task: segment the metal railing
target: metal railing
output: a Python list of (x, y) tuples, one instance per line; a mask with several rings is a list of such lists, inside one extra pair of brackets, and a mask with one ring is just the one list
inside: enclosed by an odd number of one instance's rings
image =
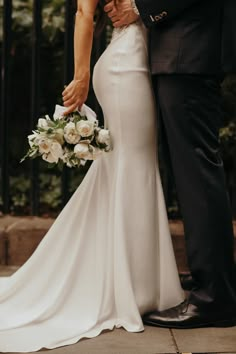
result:
[(10, 84), (10, 69), (9, 71), (10, 63), (11, 37), (12, 11), (12, 0), (4, 1), (3, 12), (3, 30), (2, 53), (2, 67), (1, 74), (2, 72), (1, 81), (1, 142), (1, 165), (2, 187), (3, 211), (8, 213), (9, 207), (9, 173), (8, 175), (9, 167), (9, 150), (8, 146), (9, 128), (9, 112)]

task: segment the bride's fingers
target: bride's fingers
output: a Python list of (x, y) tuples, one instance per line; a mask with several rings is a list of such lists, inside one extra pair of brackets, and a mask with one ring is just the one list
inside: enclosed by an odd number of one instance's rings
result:
[(74, 96), (73, 91), (68, 91), (63, 94), (62, 95), (62, 99), (65, 100), (73, 96), (73, 94)]
[(66, 93), (62, 95), (62, 97), (63, 101), (64, 101), (70, 97), (72, 95), (68, 93)]
[(64, 117), (65, 116), (73, 112), (75, 109), (74, 110), (72, 106), (70, 107), (64, 112), (63, 113)]
[(76, 102), (78, 103), (75, 103), (69, 106), (67, 110), (62, 114), (67, 115), (75, 111), (76, 110), (81, 108), (82, 104), (81, 102)]
[(63, 104), (66, 106), (68, 106), (75, 102), (75, 98), (74, 97), (70, 97), (68, 98), (64, 100), (63, 99)]
[(83, 92), (78, 92), (80, 93), (75, 93), (70, 97), (64, 101), (64, 105), (65, 103), (68, 107), (69, 106), (73, 104), (77, 104), (77, 103), (82, 101), (85, 96)]
[(77, 99), (74, 97), (71, 98), (64, 101), (64, 106), (66, 106), (67, 107), (72, 105), (79, 101), (79, 99)]
[(66, 99), (71, 97), (76, 96), (76, 88), (73, 86), (69, 87), (64, 91), (64, 93), (62, 95), (63, 99)]
[(73, 104), (66, 106), (64, 106), (68, 109), (65, 111), (65, 114), (69, 114), (67, 113), (66, 112), (70, 111), (70, 113), (71, 113), (77, 110), (78, 108), (79, 103), (73, 103)]
[(72, 90), (73, 92), (74, 86), (74, 82), (73, 81), (67, 86), (66, 86), (62, 93), (63, 96), (71, 92)]
[(71, 91), (71, 84), (70, 84), (63, 90), (62, 94), (63, 96), (67, 94), (67, 93)]

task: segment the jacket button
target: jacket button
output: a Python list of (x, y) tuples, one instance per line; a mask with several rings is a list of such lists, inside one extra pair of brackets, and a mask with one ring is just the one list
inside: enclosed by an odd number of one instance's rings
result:
[(162, 20), (162, 18), (161, 13), (160, 15), (156, 15), (155, 18), (156, 23), (157, 22), (161, 20)]
[(167, 16), (169, 14), (165, 11), (164, 11), (158, 15), (154, 16), (155, 21), (157, 22), (163, 20), (163, 18)]

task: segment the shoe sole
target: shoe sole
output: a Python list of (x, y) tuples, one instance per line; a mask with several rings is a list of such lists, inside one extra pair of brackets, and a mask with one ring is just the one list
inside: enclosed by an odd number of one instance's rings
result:
[(236, 326), (236, 319), (234, 319), (232, 320), (219, 321), (212, 323), (213, 322), (199, 324), (183, 325), (174, 325), (160, 324), (156, 324), (156, 323), (151, 321), (149, 322), (144, 321), (144, 325), (156, 327), (168, 328), (179, 329), (186, 329), (203, 328), (212, 327), (219, 328), (223, 328), (232, 327)]

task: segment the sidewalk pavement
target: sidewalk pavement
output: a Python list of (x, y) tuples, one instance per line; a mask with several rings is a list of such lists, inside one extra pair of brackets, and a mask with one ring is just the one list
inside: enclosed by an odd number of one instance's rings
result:
[(129, 333), (122, 329), (117, 329), (113, 331), (105, 332), (95, 338), (82, 340), (77, 344), (59, 348), (52, 350), (41, 350), (39, 354), (126, 354), (158, 354), (187, 353), (185, 354), (196, 353), (217, 353), (221, 354), (226, 353), (236, 354), (236, 328), (222, 329), (214, 329), (178, 330), (172, 330), (150, 327), (146, 327), (144, 332), (140, 333)]
[[(141, 333), (129, 333), (122, 329), (116, 329), (112, 331), (106, 331), (95, 338), (82, 340), (78, 343), (70, 346), (58, 348), (53, 350), (41, 350), (40, 354), (116, 354), (170, 354), (174, 353), (195, 354), (199, 353), (236, 354), (236, 327), (228, 328), (211, 328), (187, 330), (175, 330), (149, 327), (145, 327), (145, 331)], [(9, 276), (18, 268), (16, 267), (0, 267), (0, 276)]]

